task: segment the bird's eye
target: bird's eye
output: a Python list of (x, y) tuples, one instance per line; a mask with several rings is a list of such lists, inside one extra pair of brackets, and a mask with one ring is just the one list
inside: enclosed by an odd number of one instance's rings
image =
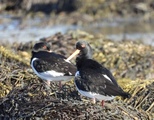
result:
[(85, 48), (85, 44), (81, 44), (81, 47), (84, 48)]
[(47, 47), (45, 46), (43, 46), (43, 49), (47, 49)]

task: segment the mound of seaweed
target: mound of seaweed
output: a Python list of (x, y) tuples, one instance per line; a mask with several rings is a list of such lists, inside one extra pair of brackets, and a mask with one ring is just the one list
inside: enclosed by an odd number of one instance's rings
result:
[[(49, 37), (40, 40), (45, 40), (53, 43), (53, 50), (67, 56), (75, 49), (71, 46), (75, 45), (76, 40), (81, 39), (89, 40), (96, 52), (93, 56), (104, 65), (112, 69), (114, 74), (119, 78), (118, 82), (124, 89), (132, 94), (132, 98), (123, 100), (118, 98), (110, 102), (106, 102), (104, 107), (101, 107), (99, 102), (95, 105), (91, 103), (89, 99), (81, 97), (76, 90), (74, 86), (73, 81), (67, 83), (63, 85), (62, 91), (58, 91), (58, 87), (57, 83), (52, 83), (50, 89), (46, 89), (44, 82), (36, 76), (29, 65), (31, 47), (34, 43), (33, 42), (17, 44), (12, 45), (12, 49), (9, 49), (4, 46), (0, 46), (0, 72), (3, 74), (0, 74), (0, 118), (3, 119), (70, 119), (121, 119), (136, 120), (140, 119), (151, 120), (154, 118), (154, 97), (154, 80), (151, 78), (147, 79), (146, 75), (138, 76), (143, 72), (152, 71), (153, 65), (152, 67), (153, 58), (149, 55), (153, 55), (153, 47), (144, 45), (137, 43), (128, 42), (120, 43), (115, 43), (111, 41), (106, 41), (83, 32), (73, 32), (62, 35), (61, 32)], [(134, 73), (135, 75), (134, 80), (130, 79), (128, 75), (126, 80), (126, 76), (120, 74), (119, 71), (123, 71), (126, 70), (125, 74), (129, 74), (128, 68), (132, 69), (137, 70), (135, 66), (141, 65), (147, 62), (151, 63), (148, 67), (144, 67), (138, 72)], [(123, 60), (121, 60), (126, 57), (128, 59)], [(115, 72), (114, 69), (119, 69)], [(120, 67), (121, 64), (125, 65)], [(112, 54), (115, 57), (111, 57)]]
[[(44, 38), (42, 38), (38, 41), (47, 41), (51, 43), (52, 43), (52, 49), (57, 53), (59, 53), (66, 56), (67, 58), (75, 49), (75, 44), (77, 40), (81, 39), (86, 40), (91, 43), (92, 48), (93, 46), (94, 52), (94, 56), (93, 54), (94, 59), (98, 60), (101, 64), (112, 70), (112, 71), (116, 78), (129, 78), (134, 80), (134, 79), (138, 78), (145, 79), (149, 79), (154, 78), (154, 73), (153, 75), (154, 69), (154, 56), (154, 47), (137, 42), (129, 41), (124, 41), (120, 42), (120, 41), (116, 42), (108, 40), (105, 40), (103, 36), (97, 37), (94, 36), (83, 31), (71, 31), (68, 33), (64, 34), (58, 33), (54, 35)], [(14, 43), (13, 48), (20, 52), (22, 51), (25, 55), (25, 51), (31, 51), (32, 47), (32, 46), (36, 43), (31, 41), (26, 43), (15, 44)]]
[(89, 102), (83, 102), (80, 100), (69, 99), (65, 99), (59, 100), (61, 99), (56, 98), (52, 95), (45, 94), (46, 92), (45, 93), (46, 90), (42, 88), (41, 84), (29, 84), (29, 85), (23, 88), (16, 88), (11, 91), (6, 97), (1, 100), (0, 105), (1, 108), (0, 113), (1, 118), (8, 118), (17, 119), (26, 118), (35, 119), (39, 118), (46, 119), (105, 119), (103, 120), (110, 119), (136, 119), (134, 120), (141, 119), (152, 120), (153, 115), (142, 110), (140, 111), (133, 107), (122, 101), (118, 102), (114, 101), (111, 103), (106, 103), (106, 104), (103, 108), (98, 104), (94, 105)]
[(40, 0), (32, 0), (34, 1), (28, 0), (7, 0), (3, 1), (0, 1), (1, 9), (1, 11), (12, 11), (16, 12), (19, 10), (23, 10), (22, 15), (24, 11), (29, 12), (38, 12), (40, 11), (46, 13), (46, 14), (55, 13), (65, 12), (68, 13), (74, 12), (74, 11), (81, 14), (85, 14), (83, 13), (89, 14), (95, 16), (95, 18), (99, 18), (103, 16), (111, 16), (115, 15), (128, 16), (134, 16), (140, 14), (145, 17), (146, 15), (151, 14), (146, 18), (152, 17), (153, 13), (154, 5), (152, 0), (141, 0), (143, 1), (135, 0), (126, 0), (128, 1), (123, 0), (117, 1), (99, 0), (96, 1), (92, 0), (86, 1), (78, 0), (74, 0), (70, 2), (69, 0), (62, 1), (60, 0), (48, 0), (44, 1)]

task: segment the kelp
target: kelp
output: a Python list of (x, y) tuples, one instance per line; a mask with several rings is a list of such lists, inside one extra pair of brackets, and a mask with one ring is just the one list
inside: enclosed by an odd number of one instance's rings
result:
[[(6, 47), (2, 46), (0, 46), (0, 53), (1, 57), (0, 55), (1, 59), (2, 57), (7, 58), (8, 61), (9, 59), (12, 60), (18, 61), (26, 65), (29, 65), (30, 60), (24, 59), (23, 55), (24, 56), (28, 55), (27, 54), (26, 52), (22, 52), (19, 54), (14, 52), (14, 50), (12, 50)], [(29, 56), (28, 58), (30, 58)]]
[[(0, 61), (1, 61), (0, 68), (0, 87), (0, 118), (3, 119), (58, 119), (118, 119), (138, 120), (141, 119), (152, 120), (154, 117), (154, 97), (154, 81), (152, 77), (153, 63), (153, 47), (145, 45), (132, 42), (122, 42), (116, 43), (109, 40), (103, 40), (94, 36), (90, 36), (84, 32), (80, 33), (79, 31), (77, 32), (72, 32), (65, 34), (58, 33), (52, 36), (46, 38), (40, 39), (44, 41), (52, 42), (52, 46), (53, 50), (66, 56), (69, 56), (74, 49), (73, 47), (78, 39), (84, 39), (89, 41), (94, 49), (94, 58), (102, 64), (111, 70), (118, 80), (119, 85), (122, 86), (125, 91), (129, 92), (133, 96), (129, 99), (123, 99), (119, 97), (111, 101), (105, 103), (103, 108), (98, 101), (95, 105), (91, 103), (90, 99), (79, 95), (74, 85), (73, 79), (69, 82), (64, 84), (60, 92), (57, 83), (52, 82), (50, 89), (46, 87), (46, 84), (39, 78), (34, 74), (29, 64), (30, 59), (25, 58), (20, 54), (17, 55), (16, 53), (23, 52), (29, 53), (28, 57), (30, 55), (31, 47), (25, 47), (28, 46), (32, 46), (33, 43), (31, 42), (24, 44), (19, 44), (15, 46), (12, 46), (14, 52), (10, 52), (13, 50), (5, 47), (6, 46), (1, 46), (0, 53), (1, 54)], [(128, 70), (133, 70), (134, 76), (133, 78), (127, 74), (133, 74)], [(151, 74), (151, 77), (147, 77), (147, 74)], [(137, 68), (140, 64), (141, 68)], [(141, 76), (139, 76), (143, 73), (146, 73)]]

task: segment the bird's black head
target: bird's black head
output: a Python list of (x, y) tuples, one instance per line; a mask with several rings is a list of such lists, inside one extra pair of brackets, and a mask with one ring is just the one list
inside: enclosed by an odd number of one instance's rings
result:
[(46, 51), (50, 52), (51, 50), (51, 44), (47, 42), (39, 42), (35, 44), (32, 51), (35, 52), (42, 51)]
[(77, 42), (76, 45), (76, 49), (80, 50), (79, 57), (85, 58), (88, 59), (92, 59), (93, 50), (92, 49), (90, 45), (87, 41), (86, 41), (81, 40)]

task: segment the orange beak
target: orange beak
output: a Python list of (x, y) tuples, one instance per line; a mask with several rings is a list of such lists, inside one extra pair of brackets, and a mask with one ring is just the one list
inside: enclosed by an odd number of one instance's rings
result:
[(69, 61), (78, 54), (80, 53), (80, 50), (77, 49), (72, 55), (67, 58), (67, 61)]

